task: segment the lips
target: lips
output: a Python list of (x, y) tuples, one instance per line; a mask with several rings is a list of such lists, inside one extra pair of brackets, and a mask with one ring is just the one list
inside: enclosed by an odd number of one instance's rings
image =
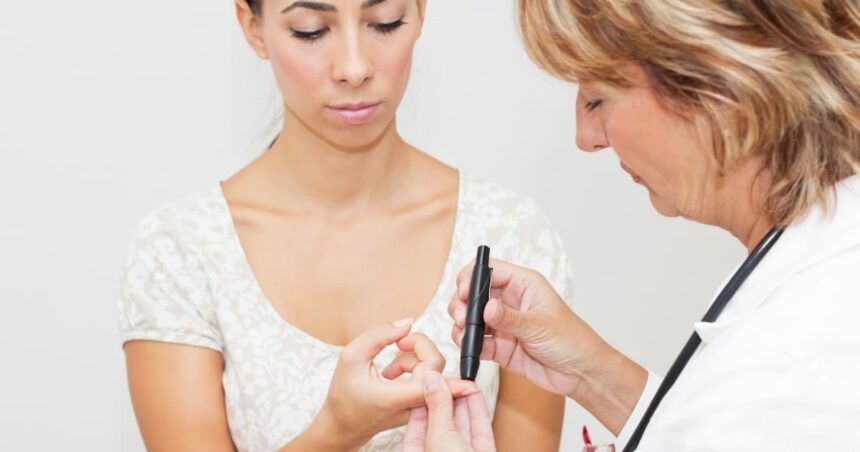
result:
[(346, 103), (327, 107), (330, 112), (344, 123), (348, 125), (360, 125), (369, 121), (377, 111), (381, 102), (372, 103), (368, 102), (362, 102), (358, 103)]

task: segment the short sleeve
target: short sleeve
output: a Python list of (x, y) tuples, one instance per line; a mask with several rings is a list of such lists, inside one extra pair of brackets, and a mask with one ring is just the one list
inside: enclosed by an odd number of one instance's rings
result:
[(180, 227), (156, 214), (149, 215), (140, 225), (131, 244), (120, 279), (119, 314), (120, 332), (123, 343), (134, 340), (149, 340), (199, 346), (223, 352), (223, 343), (218, 325), (206, 276), (201, 264), (200, 251), (193, 244), (193, 238), (182, 233)]
[(573, 283), (572, 271), (566, 250), (558, 233), (552, 226), (548, 218), (531, 199), (527, 199), (518, 205), (514, 216), (517, 220), (515, 229), (509, 239), (513, 241), (514, 257), (514, 263), (534, 270), (544, 275), (565, 302), (570, 304), (573, 296)]

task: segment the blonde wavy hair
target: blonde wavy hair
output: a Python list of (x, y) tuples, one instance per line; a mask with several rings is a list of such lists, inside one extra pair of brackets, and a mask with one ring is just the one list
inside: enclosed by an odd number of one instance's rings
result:
[(519, 23), (528, 54), (537, 64), (556, 77), (573, 82), (596, 81), (626, 86), (632, 83), (621, 70), (631, 63), (641, 67), (659, 98), (673, 111), (694, 115), (698, 125), (707, 129), (713, 141), (713, 159), (721, 170), (730, 162), (755, 154), (763, 156), (770, 183), (765, 207), (775, 224), (788, 225), (818, 202), (827, 207), (828, 194), (837, 182), (860, 171), (860, 3), (856, 0), (518, 0)]

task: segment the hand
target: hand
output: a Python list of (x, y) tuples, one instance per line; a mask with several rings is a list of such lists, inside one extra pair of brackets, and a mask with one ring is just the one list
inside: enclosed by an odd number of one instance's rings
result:
[[(544, 277), (537, 272), (497, 260), (490, 260), (493, 271), (489, 301), (484, 312), (484, 318), (489, 336), (485, 337), (481, 358), (495, 361), (507, 370), (524, 376), (539, 387), (554, 393), (571, 396), (583, 382), (586, 373), (600, 360), (600, 356), (611, 349), (588, 325), (572, 312)], [(453, 340), (460, 346), (464, 327), (469, 287), (473, 266), (473, 262), (463, 269), (458, 276), (457, 283), (458, 290), (449, 304), (449, 312), (455, 322), (452, 333)]]
[[(341, 353), (327, 397), (310, 430), (316, 433), (316, 437), (337, 448), (350, 449), (358, 448), (379, 432), (404, 425), (408, 419), (410, 409), (425, 405), (420, 376), (429, 370), (441, 371), (445, 363), (445, 359), (428, 338), (421, 334), (408, 334), (411, 327), (411, 318), (390, 324), (380, 325), (365, 332), (346, 345)], [(396, 343), (400, 350), (399, 354), (383, 371), (381, 377), (373, 361), (377, 354), (392, 343)], [(474, 382), (451, 380), (451, 389), (457, 396), (477, 392)], [(419, 378), (390, 380), (408, 372)]]
[(455, 400), (448, 386), (442, 376), (434, 372), (428, 372), (423, 379), (425, 401), (427, 406), (412, 409), (403, 444), (403, 452), (496, 452), (490, 420), (482, 394), (478, 392)]

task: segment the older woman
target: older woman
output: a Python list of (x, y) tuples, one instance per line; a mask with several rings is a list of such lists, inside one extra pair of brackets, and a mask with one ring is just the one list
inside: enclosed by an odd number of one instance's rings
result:
[[(860, 124), (860, 7), (854, 0), (638, 0), (519, 0), (520, 22), (528, 50), (537, 64), (557, 76), (580, 84), (577, 106), (577, 144), (588, 152), (613, 147), (633, 181), (646, 189), (660, 214), (682, 217), (726, 229), (747, 247), (751, 255), (729, 281), (663, 380), (612, 348), (570, 310), (539, 273), (502, 262), (494, 262), (493, 297), (484, 314), (496, 335), (485, 343), (483, 356), (551, 391), (571, 397), (597, 417), (627, 450), (860, 450), (860, 328), (855, 327), (860, 311)], [(423, 410), (414, 411), (407, 447), (427, 440), (430, 449), (449, 450), (456, 445), (486, 450), (493, 447), (483, 409), (469, 398), (454, 403), (465, 408), (454, 411), (445, 384), (432, 373), (425, 378), (425, 395), (430, 411), (429, 422)], [(452, 335), (458, 341), (463, 323), (469, 268), (460, 275), (459, 293), (448, 307), (457, 324)]]

